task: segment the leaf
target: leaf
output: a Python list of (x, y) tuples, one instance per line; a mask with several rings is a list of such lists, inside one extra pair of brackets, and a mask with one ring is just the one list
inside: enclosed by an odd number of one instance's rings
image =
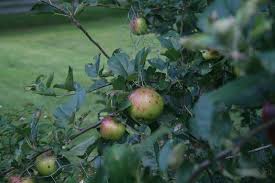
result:
[(75, 91), (74, 81), (73, 72), (73, 68), (72, 70), (71, 66), (69, 66), (68, 73), (64, 84), (56, 84), (52, 87), (57, 88), (64, 89), (70, 91)]
[(179, 42), (180, 38), (179, 34), (175, 31), (169, 31), (169, 32), (159, 37), (158, 38), (162, 46), (163, 47), (169, 49), (173, 49), (177, 51), (179, 51), (181, 48), (181, 46)]
[(149, 62), (150, 65), (155, 68), (160, 70), (161, 71), (162, 71), (168, 67), (168, 63), (163, 60), (160, 58), (153, 58), (155, 59), (150, 59)]
[(260, 59), (262, 64), (267, 71), (269, 71), (269, 72), (274, 74), (275, 72), (275, 61), (274, 63), (275, 55), (275, 50), (270, 51), (257, 53), (257, 55)]
[(97, 137), (93, 136), (89, 137), (91, 138), (88, 138), (81, 142), (76, 145), (70, 149), (71, 154), (74, 154), (76, 156), (83, 156), (87, 150), (90, 146), (94, 145), (95, 141), (96, 143)]
[(83, 103), (84, 103), (86, 95), (86, 92), (84, 88), (82, 88), (78, 87), (75, 94), (71, 97), (69, 101), (68, 101), (64, 104), (58, 107), (57, 108), (54, 113), (55, 118), (60, 122), (68, 122), (80, 108)]
[(109, 176), (109, 179), (113, 182), (134, 182), (140, 163), (139, 164), (140, 159), (139, 154), (135, 151), (133, 147), (123, 144), (117, 144), (110, 147), (104, 152), (104, 166)]
[(147, 57), (150, 51), (150, 49), (148, 48), (144, 48), (138, 52), (135, 58), (135, 70), (139, 73), (143, 70)]
[(233, 81), (214, 91), (206, 94), (202, 96), (196, 104), (194, 109), (195, 115), (195, 120), (190, 123), (192, 131), (198, 136), (205, 140), (210, 140), (213, 136), (212, 131), (214, 134), (213, 128), (216, 125), (222, 125), (225, 127), (227, 124), (225, 118), (218, 119), (219, 115), (220, 114), (226, 111), (226, 107), (231, 107), (231, 105), (235, 105), (243, 107), (256, 107), (260, 106), (264, 103), (266, 95), (269, 93), (275, 92), (275, 86), (272, 84), (275, 82), (273, 76), (265, 74), (259, 74), (257, 75), (244, 77), (238, 80)]
[(52, 73), (48, 78), (47, 82), (46, 83), (46, 87), (49, 88), (51, 87), (54, 77), (54, 73)]
[(167, 170), (168, 166), (168, 160), (169, 156), (168, 156), (172, 151), (173, 146), (173, 142), (172, 141), (168, 141), (162, 148), (159, 155), (159, 164), (160, 170), (165, 171)]
[(97, 90), (105, 86), (109, 85), (108, 81), (105, 79), (99, 79), (101, 80), (96, 80), (89, 88), (87, 92), (89, 92)]
[(129, 56), (127, 54), (123, 53), (117, 53), (110, 58), (108, 62), (109, 69), (116, 75), (121, 76), (125, 78), (126, 78), (132, 74), (134, 73), (134, 62), (130, 62), (129, 60)]
[(92, 77), (97, 77), (99, 75), (100, 69), (100, 55), (102, 54), (98, 54), (94, 59), (96, 61), (95, 64), (89, 63), (91, 64), (86, 64), (85, 67), (85, 71), (88, 76), (94, 78)]
[(216, 17), (221, 18), (219, 19), (225, 18), (230, 16), (234, 16), (240, 7), (241, 3), (241, 1), (239, 0), (216, 0), (207, 7), (203, 13), (199, 16), (198, 27), (204, 32), (208, 32), (212, 31), (211, 24), (212, 23), (208, 20), (214, 15)]
[(191, 163), (187, 161), (185, 162), (184, 162), (182, 166), (177, 170), (176, 175), (176, 183), (180, 183), (187, 182), (187, 181), (190, 177), (192, 174), (193, 169), (194, 165)]

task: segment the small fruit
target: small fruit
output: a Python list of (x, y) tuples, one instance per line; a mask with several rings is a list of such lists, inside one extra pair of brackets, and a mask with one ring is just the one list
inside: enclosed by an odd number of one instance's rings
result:
[(28, 178), (22, 178), (22, 182), (20, 183), (35, 183), (35, 181), (30, 177), (26, 177)]
[(154, 89), (142, 87), (137, 89), (131, 93), (128, 97), (132, 105), (129, 109), (129, 113), (132, 118), (137, 121), (144, 121), (151, 122), (160, 116), (162, 112), (164, 107), (164, 103), (163, 99), (160, 94), (155, 91)]
[(39, 156), (36, 159), (35, 164), (36, 168), (40, 175), (44, 176), (48, 176), (53, 174), (57, 169), (56, 158), (53, 156), (47, 154), (43, 154)]
[(110, 117), (105, 117), (101, 122), (100, 131), (102, 138), (106, 139), (107, 140), (118, 140), (124, 135), (125, 131), (125, 127), (122, 123), (118, 123), (114, 118)]
[(210, 60), (219, 59), (221, 56), (218, 51), (209, 49), (205, 50), (201, 50), (202, 56), (205, 60)]
[(186, 150), (186, 145), (182, 143), (181, 143), (179, 144), (178, 144), (173, 148), (171, 153), (170, 154), (168, 158), (168, 164), (169, 168), (171, 168), (173, 170), (178, 169), (180, 167), (184, 160), (184, 153)]
[(13, 176), (9, 177), (9, 178), (8, 182), (11, 183), (22, 183), (21, 177), (17, 176)]
[(9, 178), (9, 183), (35, 183), (35, 181), (30, 177), (23, 177), (23, 178), (19, 176), (13, 176)]
[(145, 19), (143, 18), (137, 17), (133, 19), (132, 19), (130, 23), (130, 27), (133, 34), (139, 35), (146, 34), (147, 32), (148, 27)]
[[(275, 105), (270, 103), (265, 103), (262, 110), (262, 118), (263, 122), (268, 122), (272, 120), (275, 120)], [(269, 139), (275, 147), (275, 125), (273, 125), (267, 129), (267, 135)]]

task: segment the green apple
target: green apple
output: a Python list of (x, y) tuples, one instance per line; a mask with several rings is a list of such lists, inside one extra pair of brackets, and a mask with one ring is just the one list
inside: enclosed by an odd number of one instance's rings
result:
[(213, 60), (221, 58), (221, 56), (218, 51), (209, 49), (205, 50), (201, 50), (202, 56), (205, 60)]
[(160, 116), (163, 111), (164, 106), (164, 102), (163, 99), (160, 94), (155, 91), (156, 90), (149, 88), (143, 87), (135, 90), (130, 94), (128, 98), (131, 103), (131, 107), (129, 109), (129, 113), (132, 118), (137, 121), (141, 122), (150, 123)]
[(53, 156), (45, 155), (47, 154), (43, 154), (39, 156), (36, 159), (35, 164), (36, 168), (40, 175), (44, 176), (48, 176), (53, 174), (57, 169), (56, 158)]
[(101, 137), (107, 140), (118, 140), (124, 135), (125, 131), (125, 127), (122, 123), (118, 123), (114, 118), (110, 117), (105, 117), (101, 122), (100, 131)]
[(130, 27), (133, 34), (140, 35), (146, 34), (148, 30), (148, 27), (145, 19), (143, 18), (135, 17), (137, 18), (133, 18), (130, 23)]
[(35, 183), (35, 181), (30, 177), (24, 177), (26, 178), (22, 178), (22, 182), (20, 183)]

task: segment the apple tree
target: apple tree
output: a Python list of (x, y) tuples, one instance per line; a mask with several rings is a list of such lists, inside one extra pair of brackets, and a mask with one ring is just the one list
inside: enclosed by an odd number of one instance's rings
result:
[[(220, 182), (275, 182), (273, 147), (274, 142), (275, 94), (275, 3), (271, 0), (171, 0), (167, 1), (151, 0), (107, 1), (85, 0), (74, 1), (70, 0), (62, 0), (55, 2), (48, 0), (42, 0), (33, 7), (34, 11), (50, 12), (67, 17), (77, 29), (98, 48), (99, 54), (94, 57), (94, 62), (85, 65), (84, 70), (92, 82), (90, 86), (83, 86), (73, 78), (73, 68), (69, 67), (64, 83), (54, 84), (54, 75), (40, 76), (26, 89), (33, 93), (50, 97), (62, 97), (68, 101), (57, 107), (51, 118), (42, 119), (43, 110), (37, 108), (30, 122), (23, 123), (0, 118), (0, 161), (1, 181), (22, 182), (27, 178), (34, 182), (53, 182), (122, 183), (199, 182), (215, 183)], [(79, 21), (77, 17), (87, 6), (104, 6), (115, 8), (126, 8), (129, 12), (129, 30), (135, 35), (141, 37), (151, 34), (161, 43), (160, 54), (152, 54), (152, 48), (142, 48), (132, 57), (121, 49), (117, 49), (108, 54), (102, 45), (96, 41)], [(91, 111), (82, 112), (81, 108), (92, 92), (100, 96), (96, 102), (104, 106), (93, 119), (98, 119), (93, 122), (89, 121)]]

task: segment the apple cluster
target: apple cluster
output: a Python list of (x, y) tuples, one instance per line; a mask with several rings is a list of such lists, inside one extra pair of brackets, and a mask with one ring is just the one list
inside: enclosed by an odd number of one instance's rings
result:
[[(131, 118), (137, 122), (148, 124), (152, 123), (156, 119), (160, 116), (162, 112), (164, 107), (164, 103), (163, 99), (160, 94), (155, 91), (154, 89), (143, 87), (142, 87), (133, 91), (128, 97), (129, 101), (131, 102), (131, 106), (129, 107), (128, 112)], [(118, 140), (124, 135), (125, 131), (125, 126), (114, 118), (110, 116), (104, 118), (101, 122), (100, 131), (102, 138), (103, 138), (107, 140)]]

